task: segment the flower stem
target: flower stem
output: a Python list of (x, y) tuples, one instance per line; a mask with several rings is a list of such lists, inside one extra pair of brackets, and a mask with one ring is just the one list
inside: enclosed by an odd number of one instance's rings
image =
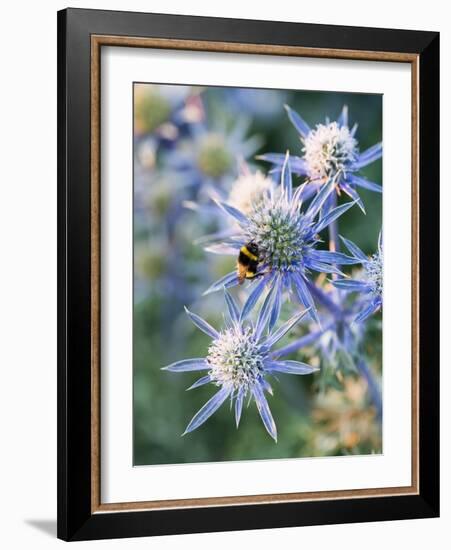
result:
[(378, 421), (382, 421), (382, 399), (381, 390), (379, 385), (375, 379), (373, 373), (364, 360), (360, 359), (357, 364), (358, 369), (361, 374), (365, 379), (368, 385), (368, 391), (370, 395), (372, 401), (376, 409)]
[(293, 352), (301, 348), (312, 344), (328, 330), (336, 323), (333, 320), (329, 323), (320, 330), (310, 333), (279, 349), (274, 352), (274, 357), (281, 357)]
[[(329, 239), (329, 250), (333, 252), (338, 252), (340, 247), (339, 243), (338, 234), (338, 222), (339, 221), (335, 220), (330, 223), (328, 227)], [(337, 195), (335, 191), (331, 196), (331, 210), (337, 207)]]
[(317, 300), (338, 320), (342, 318), (342, 310), (322, 289), (315, 284), (308, 282), (307, 284), (310, 291)]

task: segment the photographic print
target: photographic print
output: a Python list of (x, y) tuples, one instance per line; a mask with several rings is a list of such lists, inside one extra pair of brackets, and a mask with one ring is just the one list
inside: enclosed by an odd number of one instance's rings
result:
[(134, 466), (143, 465), (382, 454), (382, 370), (383, 233), (382, 228), (382, 94), (169, 85), (139, 82), (133, 84), (134, 136), (134, 190), (133, 437)]
[(58, 12), (58, 537), (69, 541), (439, 517), (439, 194), (430, 192), (430, 181), (439, 181), (439, 34), (434, 32), (95, 10), (69, 9)]

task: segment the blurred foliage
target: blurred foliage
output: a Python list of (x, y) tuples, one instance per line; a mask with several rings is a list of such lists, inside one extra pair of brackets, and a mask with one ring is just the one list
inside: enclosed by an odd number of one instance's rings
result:
[[(210, 283), (234, 267), (234, 259), (205, 254), (195, 240), (217, 228), (216, 216), (201, 216), (184, 206), (184, 201), (198, 198), (203, 190), (188, 188), (182, 172), (173, 170), (170, 160), (176, 153), (180, 134), (186, 140), (195, 139), (185, 123), (191, 120), (216, 132), (217, 142), (204, 143), (198, 160), (205, 172), (213, 177), (221, 175), (237, 163), (223, 148), (221, 128), (243, 116), (250, 121), (248, 135), (258, 134), (263, 141), (260, 152), (276, 151), (301, 155), (301, 143), (283, 108), (285, 101), (313, 127), (327, 117), (335, 121), (344, 103), (349, 106), (350, 126), (358, 122), (357, 137), (361, 151), (382, 139), (382, 97), (378, 95), (300, 91), (239, 90), (220, 88), (197, 88), (166, 98), (165, 91), (157, 86), (141, 85), (135, 92), (134, 251), (134, 427), (134, 465), (380, 453), (382, 449), (381, 426), (371, 402), (366, 383), (346, 356), (336, 357), (335, 364), (320, 357), (314, 345), (304, 349), (292, 357), (322, 366), (318, 374), (301, 377), (281, 375), (272, 383), (275, 396), (268, 398), (280, 434), (276, 445), (266, 433), (254, 404), (244, 409), (240, 428), (236, 429), (232, 413), (226, 403), (202, 427), (185, 437), (181, 435), (192, 416), (214, 393), (210, 385), (190, 391), (184, 391), (199, 377), (194, 373), (175, 374), (161, 371), (161, 367), (183, 358), (205, 356), (210, 339), (192, 325), (183, 311), (184, 304), (216, 326), (221, 326), (223, 319), (223, 299), (221, 295), (200, 296)], [(340, 232), (370, 254), (375, 250), (382, 219), (382, 196), (362, 189), (360, 193), (366, 208), (366, 217), (354, 207), (340, 220)], [(380, 379), (382, 372), (381, 314), (370, 321), (362, 349), (375, 376)], [(362, 170), (363, 175), (382, 184), (382, 162), (378, 161)], [(279, 344), (284, 344), (306, 332), (304, 325)], [(250, 159), (251, 164), (266, 173), (269, 165)], [(244, 289), (238, 288), (233, 291), (242, 304)]]

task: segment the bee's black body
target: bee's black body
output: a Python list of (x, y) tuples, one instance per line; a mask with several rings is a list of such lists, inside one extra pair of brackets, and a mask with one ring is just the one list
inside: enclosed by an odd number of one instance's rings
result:
[(237, 267), (238, 277), (240, 284), (247, 278), (248, 279), (252, 278), (256, 276), (259, 260), (259, 253), (258, 246), (254, 243), (251, 242), (247, 244), (242, 246), (240, 250), (237, 263)]

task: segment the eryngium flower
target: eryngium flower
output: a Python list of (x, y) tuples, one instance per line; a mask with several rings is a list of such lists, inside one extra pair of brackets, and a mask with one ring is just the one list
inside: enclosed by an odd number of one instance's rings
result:
[(205, 371), (208, 373), (192, 384), (191, 389), (210, 383), (220, 389), (194, 416), (183, 434), (191, 432), (201, 426), (228, 398), (234, 405), (236, 427), (239, 426), (244, 400), (248, 397), (254, 400), (265, 428), (272, 438), (277, 442), (277, 430), (264, 392), (273, 393), (267, 377), (279, 373), (302, 375), (311, 373), (318, 369), (301, 362), (280, 359), (280, 354), (271, 348), (308, 312), (305, 310), (298, 313), (274, 332), (266, 331), (270, 314), (272, 296), (268, 294), (255, 323), (244, 319), (231, 295), (225, 290), (225, 297), (230, 318), (223, 330), (218, 331), (200, 317), (185, 308), (191, 320), (199, 329), (212, 338), (207, 357), (183, 360), (172, 364), (162, 369), (177, 372)]
[(203, 186), (210, 191), (220, 186), (231, 182), (236, 175), (237, 169), (236, 159), (240, 157), (245, 159), (254, 154), (261, 144), (260, 137), (254, 135), (246, 138), (250, 125), (249, 121), (242, 117), (235, 124), (233, 128), (229, 129), (219, 124), (211, 129), (201, 125), (196, 126), (190, 139), (181, 140), (168, 158), (168, 165), (172, 168), (181, 173), (187, 186)]
[(250, 212), (258, 205), (262, 202), (269, 192), (274, 191), (275, 184), (271, 178), (263, 175), (260, 171), (252, 172), (248, 170), (246, 173), (242, 173), (233, 183), (228, 198), (228, 203), (245, 214)]
[[(312, 356), (320, 356), (323, 374), (320, 383), (320, 387), (324, 388), (335, 385), (342, 379), (335, 376), (338, 370), (343, 374), (350, 372), (354, 373), (358, 372), (367, 380), (369, 395), (378, 412), (378, 417), (382, 418), (382, 400), (379, 386), (370, 367), (366, 363), (362, 346), (364, 340), (367, 327), (366, 323), (355, 323), (354, 319), (361, 309), (364, 298), (360, 297), (356, 300), (349, 300), (346, 293), (328, 284), (325, 288), (313, 287), (315, 295), (323, 307), (319, 313), (321, 325), (317, 326), (309, 322), (306, 333), (278, 350), (279, 354), (286, 355), (308, 347)], [(328, 367), (333, 368), (332, 373)]]
[[(338, 175), (336, 186), (337, 193), (342, 191), (356, 201), (363, 211), (363, 204), (355, 187), (359, 187), (378, 192), (382, 192), (381, 186), (358, 175), (360, 169), (370, 164), (382, 156), (382, 143), (378, 143), (361, 153), (359, 151), (358, 142), (355, 136), (357, 128), (357, 123), (350, 129), (348, 125), (348, 109), (345, 105), (337, 121), (326, 120), (325, 124), (317, 124), (313, 129), (302, 119), (300, 115), (289, 107), (285, 106), (290, 120), (300, 136), (302, 147), (302, 156), (292, 156), (291, 165), (294, 173), (307, 177), (310, 183), (304, 197), (312, 196), (319, 187), (331, 177)], [(267, 153), (258, 158), (273, 163), (278, 171), (283, 164), (285, 155), (274, 153)]]
[(360, 248), (351, 241), (342, 237), (341, 238), (350, 253), (362, 264), (363, 268), (362, 278), (356, 279), (338, 279), (332, 282), (336, 287), (351, 292), (361, 292), (364, 296), (362, 309), (353, 321), (357, 322), (361, 322), (365, 320), (374, 313), (381, 309), (383, 300), (383, 258), (382, 231), (379, 235), (377, 252), (368, 258)]
[[(334, 190), (338, 176), (336, 175), (323, 185), (305, 212), (301, 212), (304, 186), (299, 187), (293, 192), (290, 165), (290, 159), (287, 153), (281, 174), (281, 182), (277, 193), (271, 192), (253, 206), (246, 215), (242, 212), (229, 204), (218, 203), (223, 210), (237, 221), (237, 231), (233, 236), (219, 244), (207, 246), (210, 252), (237, 255), (242, 246), (250, 242), (258, 246), (259, 266), (257, 277), (253, 279), (254, 287), (244, 307), (244, 313), (250, 312), (266, 288), (275, 289), (274, 309), (270, 322), (270, 329), (274, 324), (280, 311), (283, 290), (293, 288), (301, 304), (310, 310), (312, 316), (317, 321), (316, 310), (309, 288), (311, 271), (342, 274), (336, 265), (360, 263), (360, 260), (341, 253), (316, 249), (320, 241), (319, 233), (351, 207), (355, 202), (345, 203), (331, 210), (324, 217), (318, 216), (325, 202)], [(237, 285), (239, 281), (236, 270), (224, 276), (205, 292), (208, 293)]]

